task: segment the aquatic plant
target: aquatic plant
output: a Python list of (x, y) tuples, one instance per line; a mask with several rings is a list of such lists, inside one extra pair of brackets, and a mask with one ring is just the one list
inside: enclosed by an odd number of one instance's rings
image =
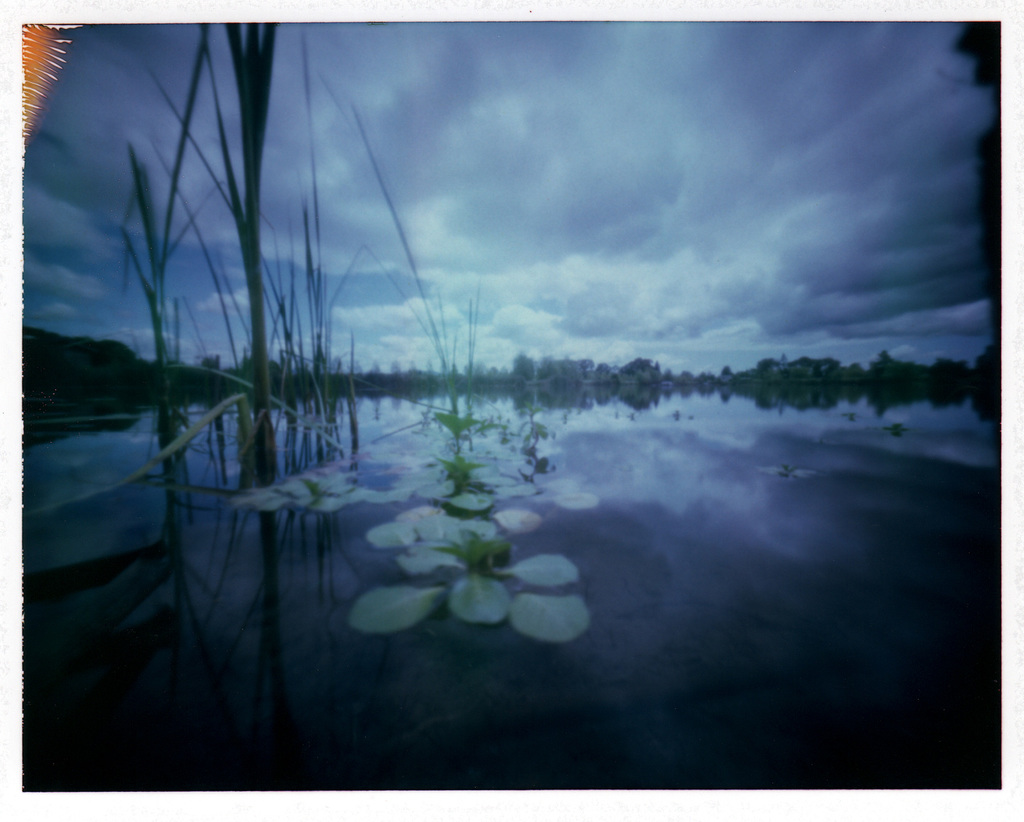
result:
[[(172, 234), (174, 213), (186, 145), (189, 137), (190, 122), (193, 115), (206, 47), (207, 34), (205, 27), (201, 31), (200, 43), (192, 69), (184, 111), (179, 117), (181, 127), (177, 139), (173, 164), (169, 170), (169, 189), (161, 221), (159, 210), (154, 202), (147, 168), (138, 158), (132, 145), (128, 146), (132, 177), (132, 193), (129, 206), (129, 214), (136, 210), (142, 226), (146, 255), (139, 254), (126, 227), (122, 224), (121, 231), (128, 257), (143, 289), (149, 310), (154, 337), (155, 359), (164, 395), (166, 395), (165, 370), (168, 360), (164, 321), (166, 310), (165, 284), (168, 264), (180, 238)], [(143, 256), (146, 262), (144, 267), (141, 260)]]
[[(457, 333), (452, 333), (450, 340), (443, 306), (439, 294), (436, 299), (438, 312), (436, 320), (427, 297), (426, 291), (399, 215), (385, 183), (377, 161), (357, 110), (353, 106), (352, 111), (358, 130), (403, 249), (421, 301), (422, 313), (414, 310), (414, 314), (439, 359), (441, 376), (445, 388), (451, 415), (459, 416), (459, 391), (457, 364), (458, 340)], [(479, 322), (479, 288), (476, 301), (470, 300), (468, 314), (468, 333), (466, 374), (467, 384), (467, 413), (471, 413), (473, 400), (473, 384), (476, 335)], [(403, 290), (393, 278), (394, 287), (405, 297)]]
[(550, 465), (549, 458), (537, 455), (537, 448), (540, 441), (548, 439), (551, 435), (546, 425), (537, 421), (536, 416), (542, 409), (527, 402), (521, 413), (526, 418), (520, 430), (520, 435), (522, 439), (521, 453), (525, 456), (529, 472), (520, 470), (521, 477), (528, 482), (533, 482), (536, 474), (544, 474), (555, 469)]
[(26, 512), (26, 516), (33, 516), (48, 512), (73, 502), (80, 502), (118, 487), (143, 480), (158, 465), (171, 457), (179, 454), (209, 425), (233, 407), (237, 409), (238, 417), (240, 450), (239, 461), (244, 462), (245, 453), (251, 445), (251, 432), (248, 401), (245, 394), (237, 394), (223, 400), (204, 414), (194, 423), (140, 467), (113, 485), (96, 487), (82, 495)]
[(507, 620), (516, 631), (534, 639), (551, 642), (565, 642), (576, 638), (588, 629), (591, 616), (579, 595), (551, 595), (525, 591), (509, 592), (506, 582), (545, 588), (559, 587), (579, 581), (578, 568), (562, 555), (540, 554), (507, 566), (513, 545), (497, 535), (497, 525), (487, 520), (462, 520), (441, 514), (410, 522), (395, 522), (376, 527), (367, 534), (368, 541), (377, 548), (406, 548), (396, 561), (407, 575), (432, 578), (427, 586), (403, 585), (379, 587), (363, 594), (354, 603), (349, 615), (349, 626), (366, 633), (388, 634), (412, 627), (442, 607), (465, 623), (495, 625)]
[[(224, 195), (235, 223), (241, 247), (250, 307), (254, 404), (254, 440), (257, 474), (262, 484), (270, 482), (276, 472), (274, 428), (271, 419), (269, 360), (264, 309), (260, 223), (260, 191), (263, 150), (268, 114), (276, 31), (275, 24), (247, 24), (244, 41), (240, 24), (228, 24), (226, 28), (240, 109), (243, 166), (241, 180), (245, 190), (240, 191), (225, 129), (222, 111), (214, 82), (215, 112), (228, 191)], [(208, 50), (203, 48), (213, 77), (213, 69)]]

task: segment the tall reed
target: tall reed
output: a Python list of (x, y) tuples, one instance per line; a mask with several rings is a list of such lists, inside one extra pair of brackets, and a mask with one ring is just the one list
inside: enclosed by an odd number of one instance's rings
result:
[(133, 146), (128, 144), (133, 184), (129, 212), (137, 210), (142, 226), (146, 250), (144, 266), (130, 234), (124, 225), (121, 230), (127, 252), (145, 294), (152, 324), (157, 370), (163, 383), (162, 390), (166, 395), (166, 368), (168, 357), (164, 323), (166, 309), (165, 294), (165, 282), (168, 263), (178, 241), (172, 238), (172, 225), (182, 165), (201, 74), (203, 57), (206, 51), (206, 30), (204, 27), (193, 67), (184, 112), (179, 118), (181, 126), (177, 142), (173, 165), (169, 172), (169, 188), (162, 224), (153, 196), (147, 169), (138, 159)]
[[(436, 320), (430, 307), (425, 288), (400, 219), (388, 190), (357, 110), (353, 107), (353, 113), (359, 133), (403, 248), (423, 306), (423, 314), (414, 311), (417, 320), (429, 339), (440, 361), (441, 376), (448, 398), (451, 414), (459, 416), (459, 394), (457, 356), (457, 332), (453, 333), (450, 340), (443, 306), (439, 294), (437, 299), (438, 315)], [(479, 306), (479, 290), (476, 305), (470, 300), (469, 311), (469, 333), (467, 373), (468, 386), (467, 403), (467, 414), (472, 408), (472, 385)], [(393, 285), (402, 293), (396, 281), (392, 279)]]
[(275, 24), (246, 24), (243, 38), (242, 24), (226, 25), (240, 108), (243, 165), (241, 179), (244, 189), (240, 191), (239, 182), (231, 156), (221, 108), (214, 83), (215, 105), (219, 138), (228, 188), (227, 199), (236, 227), (241, 247), (250, 307), (252, 365), (253, 369), (255, 453), (257, 473), (260, 483), (271, 483), (276, 471), (275, 438), (271, 415), (269, 360), (264, 310), (263, 277), (260, 230), (260, 191), (262, 160), (270, 97), (276, 28)]

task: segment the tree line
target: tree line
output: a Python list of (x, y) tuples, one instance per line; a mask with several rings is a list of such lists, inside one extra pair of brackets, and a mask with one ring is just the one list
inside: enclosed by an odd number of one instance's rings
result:
[[(997, 372), (994, 350), (991, 345), (972, 367), (965, 361), (939, 358), (930, 366), (898, 360), (883, 349), (866, 369), (860, 363), (844, 364), (832, 357), (816, 358), (803, 356), (791, 361), (784, 354), (779, 358), (763, 358), (752, 368), (735, 372), (728, 364), (716, 374), (706, 371), (695, 374), (686, 370), (675, 373), (669, 368), (663, 369), (658, 361), (637, 357), (622, 367), (603, 363), (596, 364), (590, 359), (556, 359), (548, 356), (537, 361), (520, 352), (515, 358), (508, 376), (521, 382), (600, 383), (618, 383), (692, 385), (720, 385), (746, 382), (791, 383), (835, 382), (840, 383), (875, 382), (908, 383), (914, 382), (979, 383), (993, 378)], [(506, 376), (492, 368), (490, 376)]]
[[(883, 350), (865, 367), (858, 363), (845, 365), (833, 357), (763, 358), (753, 368), (737, 371), (726, 365), (718, 373), (674, 371), (651, 359), (638, 357), (621, 366), (585, 359), (542, 357), (539, 361), (521, 352), (514, 357), (510, 367), (465, 369), (455, 377), (462, 388), (545, 384), (569, 387), (581, 385), (626, 386), (738, 386), (744, 384), (848, 384), (867, 383), (952, 385), (976, 389), (992, 386), (998, 391), (996, 351), (990, 346), (971, 367), (966, 361), (939, 358), (930, 366), (898, 360)], [(121, 394), (127, 391), (140, 399), (155, 388), (157, 370), (121, 342), (66, 336), (25, 326), (23, 330), (23, 391), (26, 396), (87, 395), (99, 392)], [(428, 392), (440, 386), (441, 375), (412, 368), (403, 371), (396, 362), (388, 373), (375, 366), (366, 372), (356, 367), (355, 390), (372, 390)], [(220, 370), (219, 359), (204, 358), (201, 369), (178, 368), (174, 381), (194, 396), (205, 392), (212, 370)], [(293, 379), (301, 391), (303, 374), (293, 374), (271, 361), (271, 379), (276, 386)], [(243, 377), (249, 360), (245, 356), (238, 370)], [(338, 365), (337, 380), (345, 376)]]

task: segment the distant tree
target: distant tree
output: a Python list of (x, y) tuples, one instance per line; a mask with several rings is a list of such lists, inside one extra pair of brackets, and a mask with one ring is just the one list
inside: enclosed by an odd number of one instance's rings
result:
[(833, 358), (823, 358), (815, 362), (814, 369), (814, 375), (823, 379), (832, 379), (838, 374), (842, 364), (837, 360)]
[(756, 368), (756, 374), (759, 379), (768, 379), (777, 374), (779, 367), (779, 362), (773, 358), (765, 358), (758, 361)]
[(549, 379), (554, 376), (556, 371), (553, 357), (548, 355), (543, 357), (536, 367), (536, 379), (541, 380)]
[(852, 363), (852, 364), (841, 369), (841, 378), (845, 381), (859, 381), (865, 379), (867, 375), (867, 373), (860, 363)]
[(530, 381), (534, 379), (536, 372), (534, 360), (524, 353), (519, 353), (514, 359), (512, 369), (512, 375), (520, 380)]
[(634, 379), (640, 383), (660, 381), (661, 378), (660, 367), (657, 363), (645, 358), (637, 358), (633, 360), (621, 368), (619, 374)]
[(936, 360), (934, 364), (928, 368), (928, 373), (931, 380), (935, 382), (954, 384), (967, 382), (971, 376), (971, 370), (965, 361), (953, 361), (949, 359), (941, 358)]

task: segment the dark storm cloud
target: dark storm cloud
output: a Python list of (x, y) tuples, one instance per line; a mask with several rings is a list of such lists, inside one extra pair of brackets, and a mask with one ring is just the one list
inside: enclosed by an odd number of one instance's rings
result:
[[(481, 354), (490, 329), (499, 366), (517, 345), (540, 354), (585, 356), (592, 339), (619, 351), (676, 357), (728, 334), (734, 348), (786, 347), (786, 339), (900, 338), (912, 346), (939, 332), (986, 337), (976, 147), (993, 114), (992, 96), (972, 84), (973, 62), (955, 51), (958, 25), (749, 24), (362, 25), (280, 26), (263, 171), (264, 253), (273, 272), (303, 266), (303, 209), (332, 286), (352, 268), (339, 309), (400, 305), (391, 276), (404, 277), (403, 294), (414, 295), (405, 258), (351, 110), (357, 107), (428, 288), (461, 308), (480, 289), (484, 307)], [(148, 168), (160, 203), (178, 125), (153, 76), (181, 107), (199, 34), (194, 25), (80, 29), (48, 118), (26, 158), (25, 225), (27, 300), (35, 310), (101, 302), (119, 291), (124, 272), (120, 231), (131, 186), (126, 147), (131, 141)], [(213, 179), (191, 150), (181, 188), (230, 290), (242, 288), (235, 231)], [(369, 355), (382, 361), (409, 358), (397, 346), (414, 346), (415, 325), (389, 309), (375, 324), (370, 311), (341, 312), (370, 347), (387, 335), (392, 347)], [(173, 287), (196, 304), (216, 305), (211, 280), (193, 234), (185, 234)], [(232, 72), (222, 26), (210, 28), (214, 70), (229, 135), (238, 131)], [(209, 79), (203, 78), (193, 134), (218, 179), (223, 179)], [(313, 153), (319, 212), (319, 240), (314, 228)], [(303, 61), (308, 58), (309, 104)]]

